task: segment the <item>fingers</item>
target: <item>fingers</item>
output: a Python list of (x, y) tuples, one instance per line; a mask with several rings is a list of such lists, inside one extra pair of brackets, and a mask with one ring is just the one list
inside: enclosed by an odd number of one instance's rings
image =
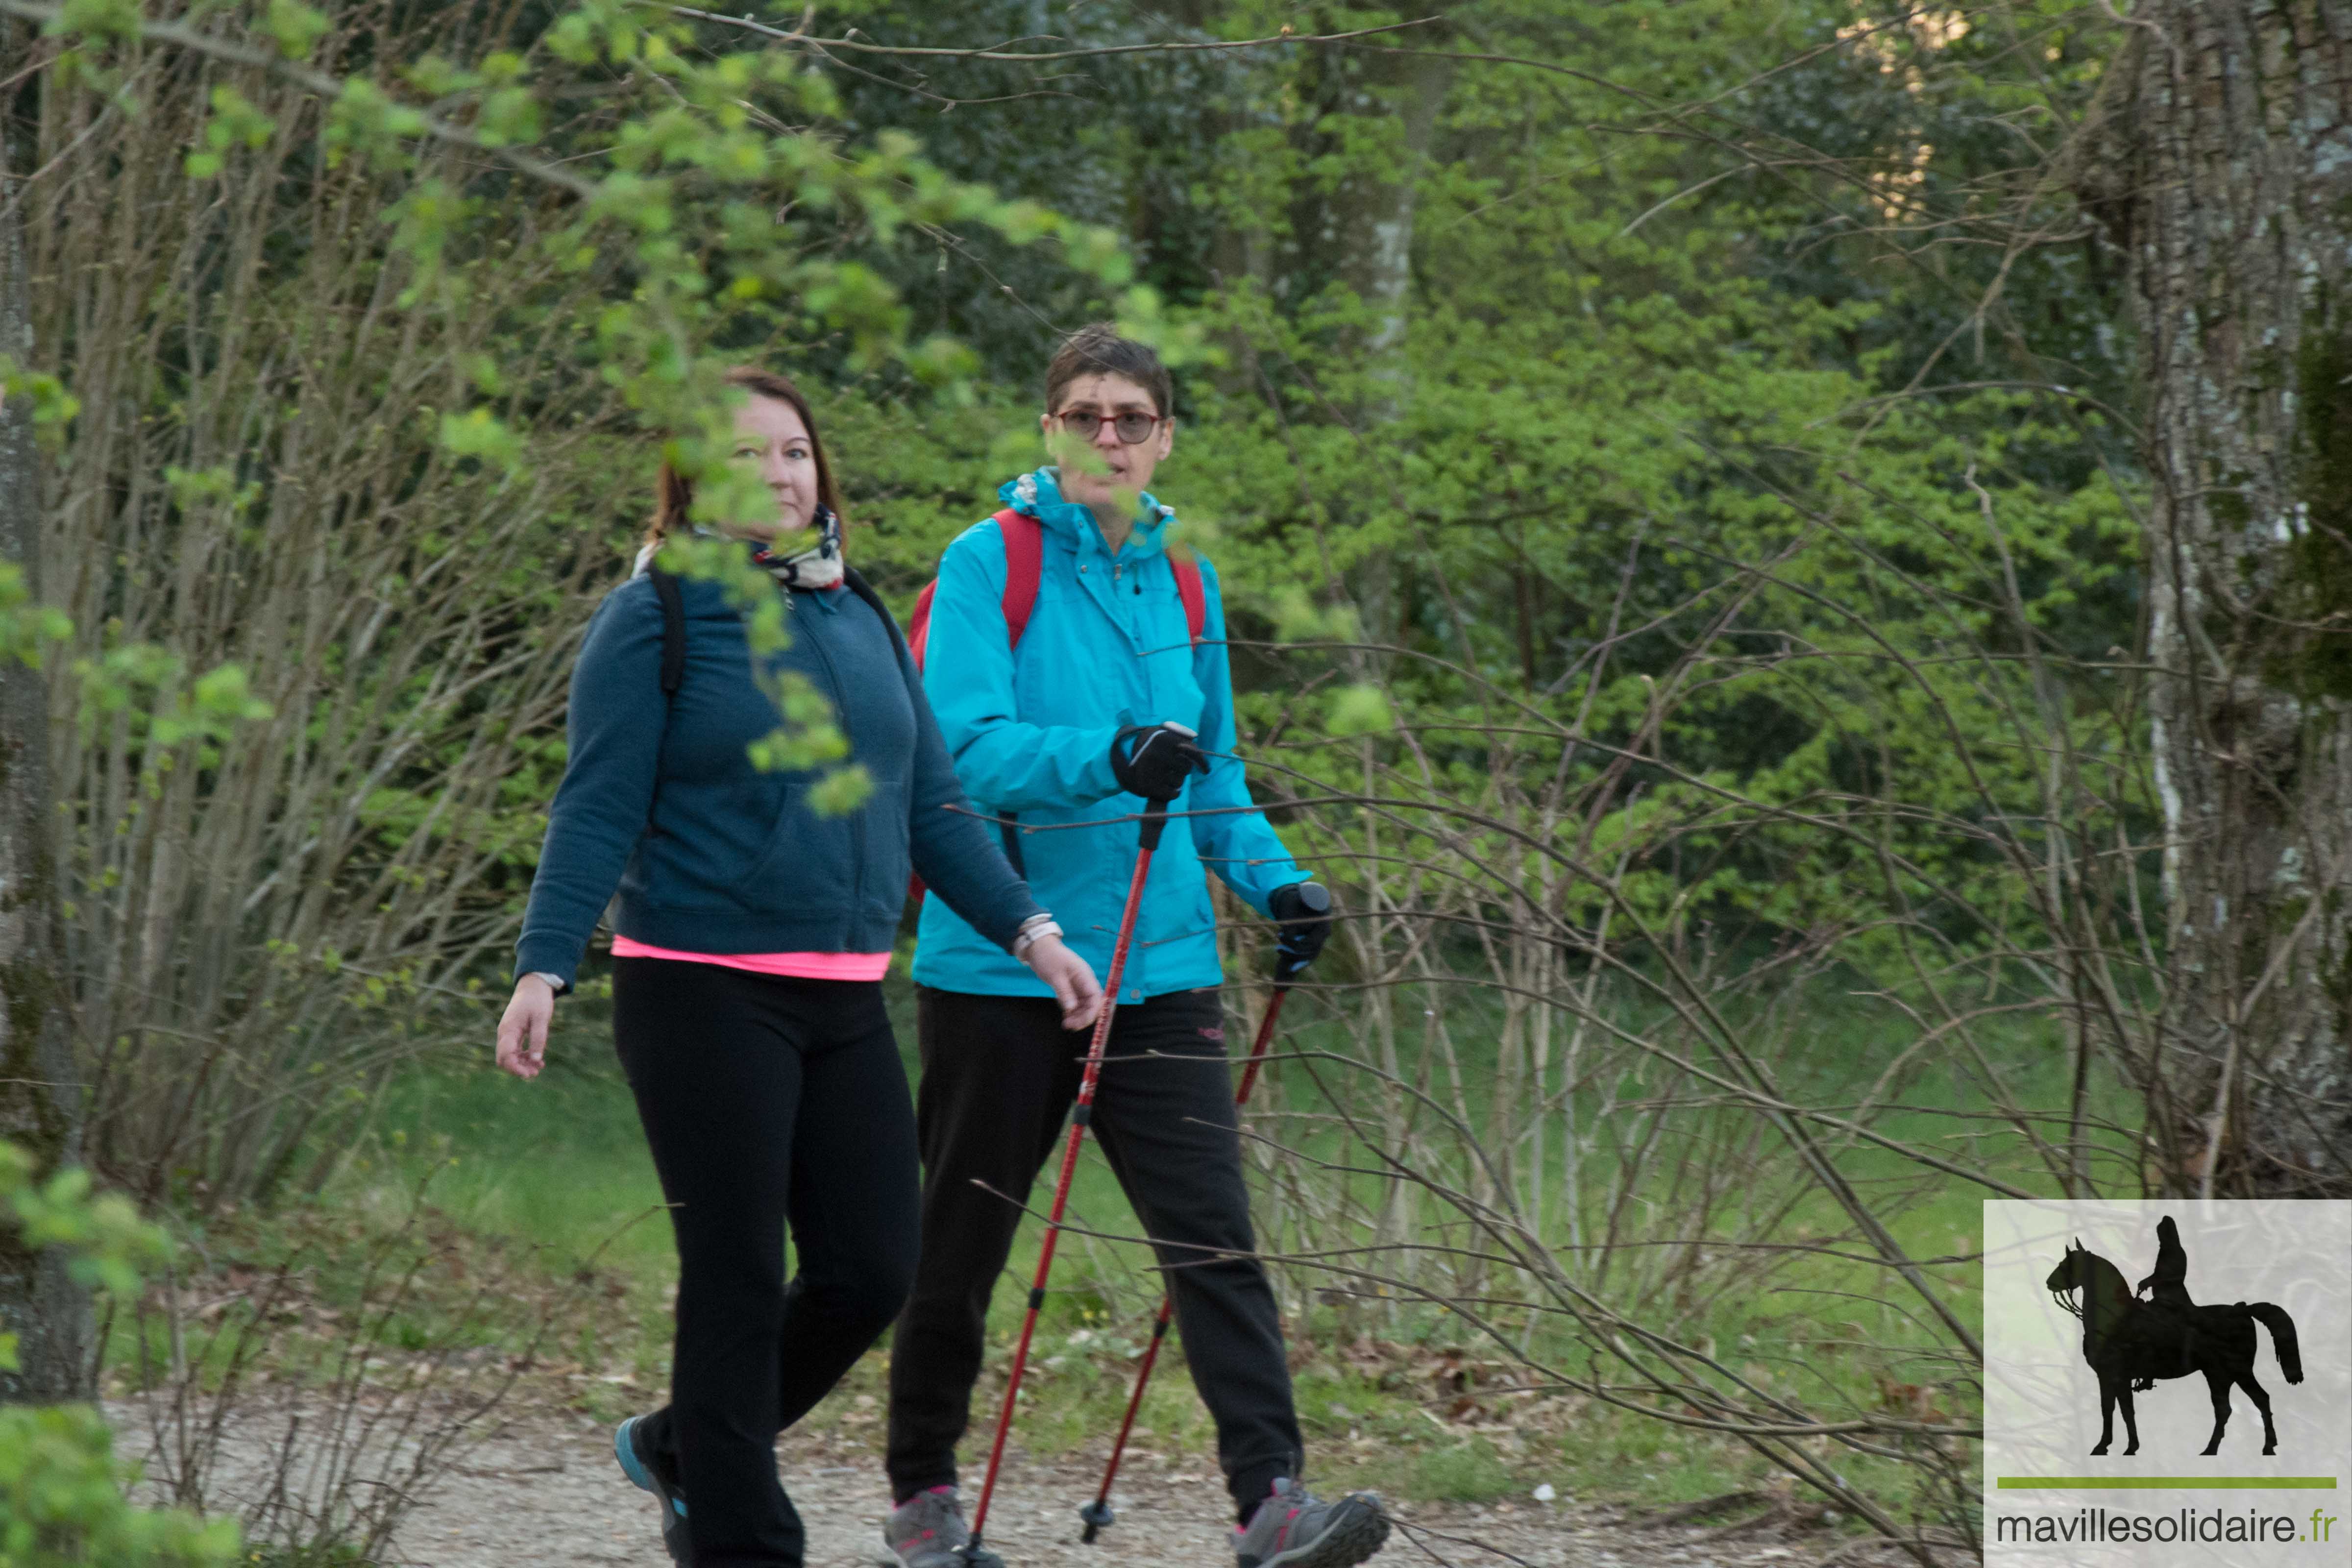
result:
[(1066, 1028), (1069, 1019), (1081, 1005), (1078, 994), (1066, 969), (1059, 964), (1046, 966), (1043, 976), (1047, 982), (1063, 1014)]
[(537, 1078), (543, 1066), (552, 1008), (548, 1004), (534, 1005), (530, 998), (520, 994), (509, 1006), (499, 1026), (495, 1056), (499, 1068), (526, 1080)]
[(1066, 1031), (1087, 1027), (1096, 1020), (1101, 998), (1101, 987), (1090, 966), (1055, 938), (1045, 938), (1032, 948), (1033, 971), (1050, 986), (1062, 1015), (1062, 1026)]
[(510, 1008), (508, 1015), (501, 1021), (497, 1036), (496, 1061), (500, 1069), (519, 1078), (530, 1079), (534, 1072), (524, 1065), (521, 1055), (527, 1034), (522, 1022)]
[(1065, 1005), (1065, 1027), (1071, 1029), (1088, 1027), (1096, 1022), (1103, 1003), (1102, 988), (1089, 965), (1075, 954), (1071, 954), (1071, 986), (1074, 1001)]

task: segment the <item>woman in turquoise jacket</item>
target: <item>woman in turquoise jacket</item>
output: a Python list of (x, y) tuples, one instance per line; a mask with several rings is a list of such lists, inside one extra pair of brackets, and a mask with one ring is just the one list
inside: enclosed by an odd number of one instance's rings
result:
[[(1223, 605), (1214, 567), (1198, 558), (1207, 609), (1202, 639), (1194, 645), (1166, 549), (1173, 511), (1147, 496), (1122, 548), (1112, 553), (1087, 507), (1062, 497), (1056, 470), (1048, 467), (1003, 486), (1004, 503), (1042, 525), (1045, 550), (1035, 605), (1017, 648), (1009, 645), (1002, 603), (1008, 565), (997, 522), (982, 521), (951, 543), (942, 562), (929, 621), (924, 684), (965, 791), (981, 812), (1019, 819), (1013, 841), (1033, 888), (1054, 907), (1072, 949), (1106, 974), (1133, 866), (1140, 798), (1122, 789), (1111, 763), (1112, 740), (1127, 728), (1173, 723), (1193, 731), (1209, 771), (1192, 777), (1171, 809), (1194, 814), (1172, 825), (1153, 859), (1120, 1002), (1222, 984), (1206, 868), (1262, 916), (1276, 890), (1308, 879), (1250, 799), (1235, 739)], [(943, 903), (925, 901), (914, 972), (918, 984), (946, 991), (1043, 997), (1035, 978)]]
[[(1276, 1303), (1254, 1247), (1228, 1071), (1209, 870), (1258, 913), (1282, 922), (1286, 973), (1295, 975), (1323, 943), (1328, 903), (1252, 804), (1238, 758), (1223, 607), (1214, 569), (1199, 561), (1203, 614), (1197, 642), (1166, 539), (1174, 515), (1144, 489), (1172, 437), (1168, 375), (1150, 349), (1097, 326), (1066, 342), (1048, 371), (1044, 431), (1066, 461), (1007, 483), (1002, 499), (1039, 531), (1036, 595), (1016, 642), (1007, 620), (1008, 544), (995, 519), (971, 527), (947, 550), (929, 613), (924, 683), (961, 782), (978, 811), (1009, 820), (1014, 862), (1061, 920), (1069, 945), (1100, 972), (1108, 967), (1138, 854), (1138, 816), (1147, 799), (1171, 800), (1174, 816), (1149, 870), (1090, 1126), (1168, 1268), (1189, 1369), (1218, 1429), (1220, 1458), (1236, 1507), (1239, 1568), (1345, 1568), (1377, 1551), (1388, 1527), (1374, 1497), (1318, 1502), (1297, 1484), (1303, 1456)], [(968, 1534), (956, 1493), (955, 1449), (967, 1426), (991, 1290), (1007, 1258), (1025, 1194), (1058, 1136), (1080, 1073), (1050, 994), (957, 911), (931, 900), (922, 912), (915, 966), (922, 1067), (917, 1109), (924, 1163), (923, 1240), (913, 1291), (894, 1335), (887, 1467), (896, 1503), (884, 1535), (906, 1568), (956, 1568)]]

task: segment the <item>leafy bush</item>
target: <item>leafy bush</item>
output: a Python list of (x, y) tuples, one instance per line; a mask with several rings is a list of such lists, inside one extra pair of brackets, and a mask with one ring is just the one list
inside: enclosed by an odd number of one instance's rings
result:
[[(138, 1467), (116, 1458), (106, 1420), (92, 1405), (0, 1407), (0, 1568), (64, 1568), (70, 1564), (106, 1564), (110, 1568), (231, 1563), (241, 1545), (235, 1520), (205, 1521), (182, 1510), (146, 1510), (132, 1506), (127, 1492), (139, 1478)], [(87, 1173), (67, 1170), (37, 1185), (29, 1162), (13, 1146), (0, 1142), (0, 1225), (22, 1229), (27, 1243), (68, 1247), (81, 1282), (121, 1294), (136, 1290), (142, 1264), (160, 1254), (163, 1240), (120, 1196), (92, 1196)], [(16, 1358), (14, 1336), (0, 1335), (0, 1369), (14, 1370)]]

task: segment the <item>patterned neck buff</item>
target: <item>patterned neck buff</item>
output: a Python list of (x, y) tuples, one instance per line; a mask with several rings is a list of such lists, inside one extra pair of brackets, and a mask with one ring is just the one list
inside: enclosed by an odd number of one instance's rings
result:
[(813, 519), (820, 536), (815, 543), (789, 556), (778, 556), (762, 548), (754, 552), (753, 563), (763, 567), (782, 584), (796, 590), (829, 589), (843, 583), (845, 569), (840, 520), (830, 508), (819, 504)]
[[(829, 589), (843, 583), (845, 567), (840, 521), (831, 509), (819, 504), (814, 520), (820, 535), (816, 543), (788, 556), (778, 556), (761, 547), (754, 550), (753, 560), (785, 587), (802, 590)], [(632, 571), (640, 575), (649, 569), (658, 554), (659, 542), (647, 542), (638, 551)], [(697, 526), (695, 531), (709, 537), (710, 531)]]

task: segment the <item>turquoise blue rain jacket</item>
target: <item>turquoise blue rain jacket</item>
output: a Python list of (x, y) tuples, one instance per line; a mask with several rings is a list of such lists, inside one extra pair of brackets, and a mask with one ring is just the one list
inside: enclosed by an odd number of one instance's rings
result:
[[(945, 552), (931, 609), (923, 682), (962, 786), (978, 810), (1019, 820), (1018, 849), (1033, 893), (1066, 930), (1066, 941), (1105, 978), (1137, 855), (1139, 797), (1119, 790), (1108, 758), (1112, 737), (1124, 726), (1174, 721), (1194, 729), (1213, 759), (1209, 774), (1192, 778), (1171, 809), (1206, 814), (1171, 820), (1152, 864), (1118, 1000), (1221, 984), (1208, 868), (1263, 916), (1273, 890), (1307, 879), (1250, 800), (1238, 760), (1223, 608), (1215, 571), (1201, 560), (1207, 614), (1202, 642), (1193, 647), (1164, 541), (1174, 514), (1146, 493), (1134, 531), (1114, 558), (1087, 508), (1062, 500), (1050, 467), (1003, 486), (1004, 504), (1042, 522), (1043, 560), (1037, 601), (1017, 648), (1011, 645), (1002, 606), (1008, 566), (1000, 530), (992, 519), (965, 531)], [(964, 993), (1045, 997), (1050, 989), (934, 896), (923, 903), (913, 975), (921, 984)]]

